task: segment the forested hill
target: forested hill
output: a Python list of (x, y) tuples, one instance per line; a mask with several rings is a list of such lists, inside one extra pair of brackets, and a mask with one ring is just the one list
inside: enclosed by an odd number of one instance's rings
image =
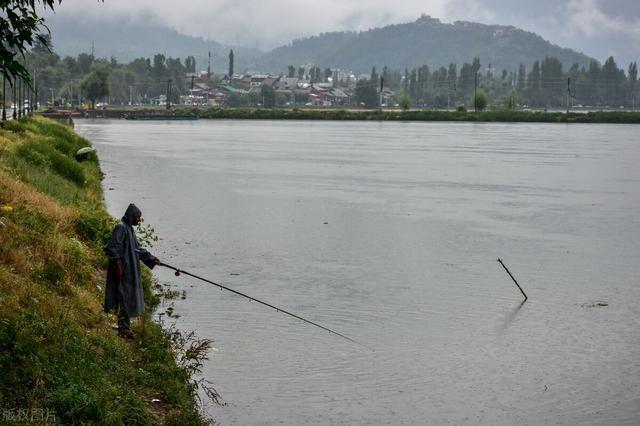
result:
[(91, 48), (95, 49), (95, 57), (115, 58), (120, 62), (127, 63), (139, 57), (153, 57), (157, 52), (169, 57), (184, 59), (188, 56), (195, 56), (198, 71), (206, 71), (208, 63), (208, 51), (212, 54), (212, 71), (224, 74), (228, 68), (228, 56), (230, 48), (234, 49), (236, 70), (255, 69), (257, 58), (264, 53), (258, 49), (223, 45), (217, 42), (182, 34), (152, 19), (145, 21), (139, 19), (130, 21), (124, 20), (117, 21), (97, 20), (90, 18), (80, 20), (59, 15), (48, 17), (46, 22), (51, 30), (54, 51), (61, 56), (76, 56), (81, 53), (91, 53)]
[(334, 32), (297, 40), (288, 45), (276, 48), (259, 59), (258, 67), (266, 71), (279, 72), (286, 71), (288, 65), (298, 66), (308, 63), (360, 73), (369, 73), (373, 66), (395, 69), (413, 68), (425, 64), (434, 67), (446, 66), (451, 63), (462, 64), (478, 56), (484, 68), (490, 65), (497, 70), (516, 70), (519, 63), (528, 65), (547, 56), (556, 56), (567, 68), (576, 63), (587, 67), (591, 58), (581, 53), (554, 45), (535, 34), (509, 26), (487, 25), (469, 22), (442, 23), (437, 19), (423, 16), (413, 23), (392, 25), (363, 32)]

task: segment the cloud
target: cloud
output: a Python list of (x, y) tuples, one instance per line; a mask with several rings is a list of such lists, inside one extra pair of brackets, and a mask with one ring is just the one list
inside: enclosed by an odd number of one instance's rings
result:
[(494, 24), (512, 25), (537, 33), (556, 44), (577, 49), (600, 58), (615, 52), (623, 56), (624, 61), (640, 57), (640, 0), (515, 0), (344, 0), (192, 0), (188, 2), (171, 0), (108, 0), (104, 2), (89, 2), (85, 0), (65, 0), (56, 9), (58, 15), (73, 16), (77, 19), (105, 19), (144, 22), (154, 18), (184, 34), (202, 37), (231, 45), (237, 44), (268, 49), (288, 42), (294, 39), (324, 32), (351, 30), (357, 31), (391, 24), (415, 21), (422, 13), (447, 21), (466, 20)]
[(348, 30), (364, 30), (393, 23), (413, 21), (423, 13), (441, 17), (446, 15), (446, 6), (451, 0), (409, 1), (390, 2), (386, 0), (369, 0), (365, 2), (358, 0), (246, 0), (242, 1), (216, 0), (190, 0), (187, 8), (185, 2), (160, 0), (109, 0), (104, 2), (88, 4), (87, 0), (65, 0), (58, 8), (58, 14), (67, 13), (97, 19), (133, 19), (141, 13), (151, 11), (166, 24), (186, 34), (214, 39), (229, 44), (239, 43), (253, 45), (257, 42), (261, 47), (270, 48), (297, 38), (322, 32)]
[(621, 33), (629, 35), (640, 40), (640, 18), (634, 19), (630, 17), (607, 15), (601, 8), (599, 3), (595, 0), (570, 0), (567, 5), (568, 23), (568, 27), (569, 31), (572, 36), (584, 36), (588, 37), (601, 36), (605, 33)]

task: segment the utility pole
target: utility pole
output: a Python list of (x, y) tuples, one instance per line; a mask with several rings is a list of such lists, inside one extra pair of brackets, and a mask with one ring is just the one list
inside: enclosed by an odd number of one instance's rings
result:
[(2, 77), (3, 81), (2, 96), (2, 121), (6, 121), (6, 78), (4, 72)]
[(566, 111), (567, 115), (568, 115), (570, 111), (570, 107), (571, 89), (571, 79), (572, 78), (568, 77), (567, 84), (567, 92)]
[(54, 105), (54, 89), (52, 88), (50, 88), (51, 94), (51, 106), (53, 109)]
[(31, 115), (34, 111), (33, 100), (34, 94), (35, 78), (36, 74), (36, 70), (34, 69), (32, 73), (31, 87), (30, 85), (29, 90), (29, 106), (28, 108)]
[(22, 80), (21, 77), (18, 81), (19, 86), (18, 93), (18, 105), (16, 105), (18, 109), (18, 119), (22, 118), (22, 106), (23, 108), (22, 101)]
[(383, 102), (383, 96), (384, 82), (384, 78), (381, 74), (380, 79), (380, 108), (382, 108)]
[(170, 102), (171, 88), (172, 78), (168, 79), (167, 86), (166, 105), (166, 109), (169, 110), (170, 108)]
[(457, 101), (457, 82), (454, 82), (454, 108), (455, 106), (455, 105)]
[(477, 112), (477, 95), (478, 77), (478, 71), (476, 71), (475, 74), (474, 93), (474, 112)]
[(12, 86), (13, 90), (13, 96), (12, 101), (13, 106), (12, 117), (14, 120), (17, 119), (17, 79), (14, 77)]

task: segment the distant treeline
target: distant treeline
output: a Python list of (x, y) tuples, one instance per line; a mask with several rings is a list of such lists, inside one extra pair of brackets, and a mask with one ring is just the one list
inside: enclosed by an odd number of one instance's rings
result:
[[(499, 105), (513, 109), (525, 106), (540, 108), (565, 108), (568, 100), (571, 107), (612, 108), (636, 108), (638, 101), (638, 71), (636, 62), (629, 64), (627, 72), (619, 68), (613, 57), (609, 57), (602, 66), (595, 60), (587, 68), (574, 64), (567, 70), (556, 57), (546, 57), (542, 60), (534, 62), (529, 70), (521, 63), (515, 71), (497, 70), (482, 65), (477, 57), (470, 63), (464, 63), (460, 68), (455, 64), (433, 69), (426, 65), (411, 69), (395, 70), (385, 66), (380, 73), (373, 67), (369, 81), (372, 90), (366, 91), (364, 85), (358, 100), (368, 106), (378, 106), (379, 98), (375, 94), (381, 84), (395, 93), (395, 103), (403, 96), (407, 97), (412, 107), (445, 108), (460, 105), (471, 106), (474, 93), (478, 90), (486, 94), (490, 105)], [(317, 67), (311, 78), (327, 80), (327, 72), (321, 73)], [(288, 67), (291, 76), (292, 67)]]
[[(151, 99), (167, 93), (170, 79), (171, 101), (176, 103), (189, 87), (189, 82), (185, 78), (186, 73), (196, 73), (195, 57), (187, 56), (183, 63), (180, 58), (172, 58), (158, 53), (152, 58), (138, 58), (127, 64), (120, 63), (115, 59), (95, 58), (90, 54), (82, 53), (75, 57), (67, 56), (62, 58), (54, 52), (50, 51), (40, 43), (36, 42), (32, 50), (25, 57), (23, 62), (31, 73), (38, 91), (38, 102), (43, 105), (53, 99), (76, 106), (81, 102), (91, 102), (109, 100), (110, 103), (124, 105), (130, 103), (149, 103)], [(11, 98), (11, 92), (7, 89), (6, 99)]]
[[(284, 75), (300, 77), (311, 82), (326, 82), (330, 80), (350, 94), (351, 105), (378, 107), (381, 100), (388, 106), (398, 105), (408, 108), (452, 108), (463, 105), (471, 109), (473, 96), (476, 91), (486, 94), (489, 106), (513, 109), (526, 107), (564, 109), (568, 100), (571, 107), (600, 108), (636, 108), (638, 101), (638, 77), (636, 62), (630, 63), (626, 71), (618, 67), (613, 57), (609, 57), (602, 66), (593, 60), (587, 68), (574, 64), (567, 69), (556, 57), (545, 57), (528, 68), (521, 64), (512, 70), (497, 70), (477, 59), (459, 65), (452, 63), (447, 67), (432, 69), (426, 65), (411, 69), (394, 69), (390, 66), (377, 70), (373, 68), (368, 80), (355, 81), (349, 74), (315, 66), (308, 73), (302, 68), (291, 65)], [(104, 100), (114, 105), (149, 104), (151, 100), (168, 93), (170, 103), (178, 103), (180, 96), (188, 93), (192, 80), (184, 78), (187, 73), (195, 73), (196, 66), (194, 57), (188, 55), (184, 61), (158, 54), (151, 58), (138, 58), (127, 64), (118, 63), (115, 59), (99, 59), (85, 53), (72, 57), (62, 58), (37, 44), (24, 60), (28, 70), (33, 70), (40, 105), (54, 99), (76, 107), (80, 102), (93, 103)], [(265, 97), (253, 94), (229, 105), (256, 105)], [(284, 105), (289, 97), (282, 95), (283, 102), (272, 101), (272, 105)], [(216, 83), (214, 76), (207, 84), (214, 87)], [(384, 89), (380, 97), (380, 84)]]

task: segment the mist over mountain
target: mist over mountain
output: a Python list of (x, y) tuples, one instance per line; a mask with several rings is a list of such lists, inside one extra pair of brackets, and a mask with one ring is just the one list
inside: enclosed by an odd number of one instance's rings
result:
[(152, 16), (113, 20), (80, 19), (58, 15), (54, 15), (47, 18), (46, 22), (51, 31), (54, 51), (61, 56), (75, 56), (81, 53), (90, 53), (93, 47), (96, 57), (114, 57), (120, 62), (129, 62), (138, 57), (152, 57), (159, 52), (168, 57), (178, 57), (184, 60), (188, 56), (195, 56), (198, 71), (203, 71), (207, 69), (209, 51), (212, 55), (211, 67), (214, 72), (223, 73), (227, 71), (229, 50), (234, 49), (236, 70), (255, 69), (257, 59), (265, 53), (257, 49), (224, 45), (217, 42), (181, 34), (176, 30), (168, 27)]
[(555, 56), (568, 68), (574, 63), (587, 66), (591, 58), (584, 54), (552, 44), (536, 34), (510, 26), (486, 25), (478, 23), (458, 21), (452, 24), (447, 24), (428, 16), (423, 16), (414, 22), (387, 26), (362, 32), (333, 32), (294, 41), (288, 45), (277, 48), (262, 56), (258, 62), (259, 68), (271, 71), (284, 71), (288, 65), (311, 63), (324, 67), (338, 68), (366, 74), (374, 65), (379, 69), (385, 65), (392, 69), (411, 68), (426, 64), (432, 67), (446, 66), (450, 63), (460, 64), (471, 61), (474, 57), (479, 57), (483, 66), (501, 70), (515, 70), (520, 62), (528, 65), (547, 56)]
[[(576, 63), (586, 67), (592, 58), (584, 54), (552, 44), (536, 34), (510, 26), (490, 25), (461, 21), (447, 24), (426, 15), (413, 22), (386, 26), (360, 32), (333, 32), (300, 39), (267, 52), (254, 48), (234, 46), (236, 72), (256, 70), (278, 73), (287, 71), (288, 65), (299, 66), (310, 63), (323, 67), (339, 68), (360, 73), (369, 73), (372, 67), (398, 69), (411, 68), (426, 64), (432, 67), (446, 66), (450, 63), (463, 64), (478, 56), (484, 68), (490, 66), (496, 70), (515, 70), (521, 62), (528, 65), (547, 56), (556, 56), (567, 68)], [(229, 47), (214, 41), (185, 35), (163, 24), (152, 16), (113, 20), (79, 19), (54, 15), (47, 19), (53, 38), (54, 50), (62, 56), (91, 51), (93, 45), (96, 57), (114, 57), (121, 62), (128, 62), (138, 57), (152, 57), (156, 52), (183, 59), (195, 55), (198, 70), (206, 70), (208, 51), (212, 52), (212, 71), (219, 73), (227, 72)]]

